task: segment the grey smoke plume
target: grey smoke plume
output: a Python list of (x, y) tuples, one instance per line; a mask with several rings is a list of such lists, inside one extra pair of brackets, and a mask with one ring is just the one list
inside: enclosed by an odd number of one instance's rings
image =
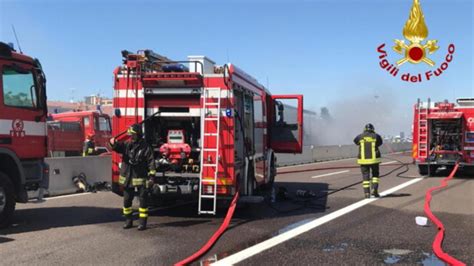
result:
[(403, 131), (407, 137), (411, 134), (412, 112), (412, 104), (402, 104), (396, 95), (388, 91), (376, 94), (359, 95), (355, 97), (337, 100), (329, 104), (327, 107), (331, 119), (322, 119), (320, 115), (311, 119), (304, 119), (309, 122), (305, 129), (310, 131), (310, 134), (306, 134), (305, 145), (338, 145), (351, 144), (354, 137), (362, 132), (365, 124), (371, 123), (375, 126), (376, 132), (382, 136), (393, 136), (398, 135)]

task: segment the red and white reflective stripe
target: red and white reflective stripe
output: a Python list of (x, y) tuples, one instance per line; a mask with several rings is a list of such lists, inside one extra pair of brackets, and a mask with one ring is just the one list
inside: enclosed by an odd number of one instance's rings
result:
[(126, 78), (124, 79), (131, 78), (129, 79), (134, 78), (138, 78), (139, 76), (133, 73), (129, 73), (131, 74), (126, 75), (128, 74), (119, 74), (115, 77), (120, 78)]
[[(201, 116), (201, 108), (189, 108), (189, 112), (163, 112), (157, 115), (157, 116), (168, 117), (197, 117)], [(130, 107), (132, 108), (119, 108), (122, 116), (135, 116), (137, 115), (142, 117), (143, 119), (144, 113), (144, 108), (137, 108)], [(154, 114), (158, 111), (158, 108), (147, 108), (147, 116), (150, 116)]]
[[(190, 116), (194, 116), (198, 117), (201, 113), (201, 109), (199, 108), (190, 108), (190, 112), (162, 112), (162, 113), (157, 115), (157, 116), (170, 117), (176, 117), (180, 116), (183, 117)], [(136, 109), (132, 107), (133, 108), (119, 108), (122, 116), (133, 116), (137, 115), (143, 117), (144, 115), (144, 108), (138, 108)], [(147, 108), (147, 116), (149, 116), (155, 114), (158, 110), (158, 108)]]
[(144, 91), (143, 89), (139, 89), (138, 92), (138, 97), (137, 95), (137, 91), (133, 89), (127, 89), (129, 90), (121, 89), (119, 90), (115, 90), (115, 97), (118, 98), (134, 98), (132, 99), (139, 98), (144, 98)]
[(119, 108), (122, 116), (135, 116), (137, 115), (143, 117), (144, 115), (144, 108), (136, 108), (132, 107), (130, 108)]
[[(46, 127), (46, 123), (44, 122), (26, 121), (23, 120), (23, 128), (20, 133), (24, 131), (24, 136), (46, 136), (47, 134)], [(0, 135), (11, 135), (14, 131), (12, 126), (13, 120), (4, 119), (0, 119)]]

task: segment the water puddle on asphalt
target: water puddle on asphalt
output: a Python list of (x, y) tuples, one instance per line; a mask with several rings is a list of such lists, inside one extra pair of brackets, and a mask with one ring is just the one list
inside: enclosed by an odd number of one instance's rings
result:
[[(391, 249), (382, 251), (388, 255), (384, 258), (384, 263), (386, 264), (390, 264), (403, 263), (404, 256), (408, 255), (409, 254), (413, 252), (411, 250), (399, 249)], [(422, 252), (422, 256), (423, 258), (417, 263), (426, 266), (445, 266), (446, 264), (442, 261), (437, 258), (433, 253)]]
[(399, 256), (393, 255), (391, 255), (389, 256), (384, 259), (384, 263), (387, 264), (394, 264), (400, 261), (401, 257)]
[(387, 264), (394, 264), (399, 262), (402, 258), (402, 256), (412, 253), (412, 251), (411, 250), (399, 249), (388, 249), (390, 250), (385, 250), (382, 252), (389, 254), (386, 258), (385, 256), (384, 263)]
[(433, 253), (429, 253), (423, 252), (423, 254), (425, 257), (421, 262), (422, 265), (427, 266), (443, 266), (447, 265), (442, 261), (434, 254)]
[(322, 249), (325, 252), (342, 251), (345, 251), (349, 245), (347, 244), (349, 243), (339, 243), (341, 244), (333, 245), (329, 246)]

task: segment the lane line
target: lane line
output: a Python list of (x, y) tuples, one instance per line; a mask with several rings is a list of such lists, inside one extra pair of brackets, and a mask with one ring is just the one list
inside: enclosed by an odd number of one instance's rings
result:
[[(373, 202), (381, 198), (371, 198), (369, 199), (364, 199), (334, 212), (313, 220), (279, 235), (259, 243), (227, 257), (212, 264), (217, 266), (224, 265), (232, 265), (240, 262), (264, 251), (284, 242), (335, 219)], [(386, 196), (404, 188), (414, 184), (424, 179), (423, 176), (406, 182), (380, 193), (381, 197)]]
[[(295, 165), (279, 167), (276, 168), (278, 169), (284, 169), (298, 167), (313, 165), (318, 164), (324, 164), (337, 162), (342, 161), (352, 160), (356, 160), (355, 156), (354, 158), (346, 158), (342, 159), (325, 161), (319, 162), (307, 163)], [(405, 153), (405, 151), (400, 151), (402, 152), (398, 152), (386, 154), (387, 155), (395, 155)], [(384, 158), (382, 155), (382, 159)]]
[(322, 177), (335, 175), (345, 173), (350, 172), (350, 170), (346, 170), (342, 171), (334, 172), (331, 173), (323, 174), (315, 176), (310, 177), (314, 179), (317, 178)]
[(379, 164), (382, 165), (387, 165), (399, 162), (397, 161), (388, 161), (390, 162), (386, 162)]
[(44, 197), (43, 199), (47, 201), (48, 200), (58, 199), (65, 198), (81, 196), (85, 195), (94, 194), (90, 192), (86, 192), (84, 193), (80, 193), (68, 195), (57, 196), (51, 197)]
[(347, 158), (343, 159), (333, 160), (318, 162), (309, 163), (294, 165), (291, 166), (277, 167), (277, 169), (284, 169), (297, 167), (308, 166), (318, 164), (324, 164), (337, 162), (350, 160), (354, 160), (354, 158)]

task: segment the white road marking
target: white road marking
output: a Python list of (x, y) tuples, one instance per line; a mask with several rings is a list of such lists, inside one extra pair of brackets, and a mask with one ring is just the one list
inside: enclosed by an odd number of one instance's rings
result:
[[(317, 218), (309, 222), (274, 237), (243, 250), (216, 262), (210, 265), (233, 265), (251, 257), (286, 241), (324, 224), (371, 203), (379, 199), (380, 198), (372, 198), (359, 201), (341, 209), (319, 218)], [(425, 178), (416, 178), (380, 193), (381, 197), (383, 197), (409, 186), (422, 180)]]
[(399, 161), (388, 161), (390, 162), (386, 162), (379, 164), (382, 165), (386, 165), (396, 163)]
[(92, 194), (91, 192), (87, 192), (85, 193), (81, 193), (66, 195), (50, 197), (48, 197), (42, 198), (45, 200), (49, 200), (65, 198), (81, 196), (86, 195)]
[(345, 171), (340, 171), (336, 172), (328, 173), (315, 176), (310, 177), (312, 178), (317, 178), (322, 177), (335, 175), (345, 173), (350, 172), (350, 170), (343, 170)]
[[(326, 161), (309, 163), (294, 165), (281, 167), (277, 167), (277, 169), (284, 169), (298, 167), (312, 165), (319, 164), (323, 164), (337, 162), (341, 161), (354, 160), (355, 162), (356, 158), (346, 158), (344, 159), (332, 160)], [(388, 155), (392, 155), (405, 153), (405, 151), (400, 151), (402, 152), (397, 152), (386, 154)]]
[(313, 165), (318, 164), (324, 164), (338, 162), (340, 161), (355, 160), (355, 158), (345, 158), (347, 159), (332, 160), (319, 162), (309, 163), (302, 164), (289, 166), (279, 167), (276, 169), (282, 169), (298, 167), (305, 166)]

